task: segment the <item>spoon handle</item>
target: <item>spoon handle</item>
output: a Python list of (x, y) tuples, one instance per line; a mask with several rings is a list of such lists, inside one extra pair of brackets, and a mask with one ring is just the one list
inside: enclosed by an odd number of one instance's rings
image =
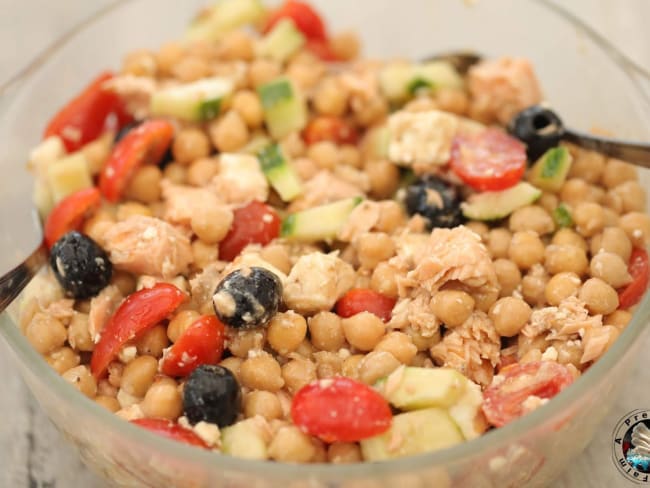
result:
[(4, 311), (7, 307), (20, 293), (47, 260), (47, 254), (43, 245), (41, 245), (22, 263), (6, 274), (0, 277), (0, 313)]
[(618, 158), (630, 163), (650, 169), (650, 144), (646, 143), (630, 141), (591, 135), (569, 129), (565, 129), (563, 139), (581, 146), (587, 149), (593, 150), (604, 154), (610, 157)]

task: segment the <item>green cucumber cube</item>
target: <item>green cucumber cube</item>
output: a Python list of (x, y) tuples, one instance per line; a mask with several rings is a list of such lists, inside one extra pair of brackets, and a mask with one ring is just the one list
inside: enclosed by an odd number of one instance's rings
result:
[(328, 204), (308, 209), (303, 211), (288, 215), (282, 223), (281, 230), (281, 236), (291, 240), (306, 242), (313, 242), (334, 239), (347, 220), (352, 210), (364, 199), (361, 197), (352, 197)]
[(545, 191), (552, 192), (559, 192), (566, 179), (572, 164), (572, 156), (566, 147), (560, 146), (550, 149), (539, 158), (532, 168), (528, 179), (532, 184)]
[(159, 90), (152, 95), (150, 105), (151, 114), (155, 116), (171, 116), (190, 121), (203, 121), (218, 117), (223, 100), (233, 92), (233, 83), (230, 79), (217, 77), (203, 79), (184, 85)]
[(307, 114), (306, 103), (301, 95), (289, 79), (282, 77), (262, 85), (258, 87), (258, 91), (264, 111), (265, 119), (269, 132), (274, 139), (281, 139), (292, 132), (302, 130), (306, 124), (307, 120)]
[(301, 31), (297, 29), (294, 22), (290, 18), (285, 18), (278, 22), (274, 27), (260, 42), (258, 46), (257, 52), (260, 57), (266, 57), (277, 61), (282, 64), (303, 46), (305, 42), (305, 38)]
[(531, 204), (541, 196), (542, 191), (528, 183), (521, 182), (510, 188), (501, 191), (477, 193), (469, 197), (467, 201), (461, 204), (461, 208), (463, 215), (469, 219), (487, 221), (500, 219), (506, 217), (519, 208)]
[(301, 181), (292, 167), (287, 160), (278, 144), (271, 144), (262, 149), (258, 154), (259, 161), (263, 172), (271, 185), (277, 192), (284, 201), (290, 201), (294, 199), (302, 193), (302, 188)]

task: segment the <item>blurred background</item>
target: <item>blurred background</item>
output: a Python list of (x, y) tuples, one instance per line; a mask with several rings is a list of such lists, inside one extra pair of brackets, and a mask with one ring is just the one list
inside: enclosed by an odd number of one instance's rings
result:
[[(2, 392), (0, 396), (0, 418), (4, 422), (0, 432), (0, 487), (23, 488), (39, 488), (70, 487), (103, 488), (103, 484), (92, 474), (87, 471), (59, 434), (44, 416), (17, 374), (13, 374), (10, 353), (4, 343), (0, 342), (0, 371), (4, 372)], [(48, 45), (69, 28), (111, 3), (111, 0), (0, 0), (0, 86), (25, 66)], [(603, 424), (601, 432), (570, 470), (555, 486), (562, 488), (601, 488), (635, 486), (619, 475), (611, 460), (611, 433), (615, 424), (626, 412), (638, 408), (650, 408), (650, 389), (640, 386), (649, 384), (650, 376), (647, 359), (642, 358), (635, 371), (630, 372), (629, 381), (614, 410)], [(646, 29), (650, 11), (650, 0), (554, 0), (584, 19), (639, 64), (650, 70), (650, 33)], [(650, 349), (650, 337), (646, 337), (645, 342)]]

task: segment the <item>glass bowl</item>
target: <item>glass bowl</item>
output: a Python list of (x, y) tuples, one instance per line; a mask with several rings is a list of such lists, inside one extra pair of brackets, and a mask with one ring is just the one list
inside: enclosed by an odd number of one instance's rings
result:
[[(650, 313), (650, 299), (646, 296), (631, 322), (613, 347), (569, 388), (547, 404), (523, 418), (474, 440), (445, 450), (389, 462), (340, 466), (322, 465), (294, 465), (248, 461), (207, 452), (170, 441), (126, 423), (70, 388), (25, 340), (9, 312), (0, 316), (0, 334), (13, 350), (17, 367), (37, 400), (64, 436), (76, 447), (83, 461), (116, 486), (183, 487), (334, 487), (349, 488), (449, 486), (470, 487), (544, 486), (553, 481), (587, 445), (616, 397), (634, 360)], [(353, 28), (361, 34), (367, 56), (407, 56), (417, 59), (448, 50), (473, 49), (484, 55), (522, 55), (532, 59), (548, 100), (569, 125), (583, 130), (597, 126), (624, 137), (650, 141), (650, 101), (647, 75), (574, 17), (545, 0), (502, 0), (498, 2), (464, 2), (460, 0), (378, 0), (352, 3), (346, 0), (313, 0), (334, 30)], [(12, 177), (0, 180), (3, 221), (21, 225), (9, 210), (15, 204), (18, 192), (30, 191), (29, 175), (21, 169), (30, 149), (38, 142), (46, 120), (102, 68), (117, 67), (122, 56), (133, 48), (151, 48), (180, 35), (204, 0), (136, 0), (117, 2), (61, 39), (0, 91), (0, 168)], [(642, 180), (648, 188), (648, 174), (642, 173)]]

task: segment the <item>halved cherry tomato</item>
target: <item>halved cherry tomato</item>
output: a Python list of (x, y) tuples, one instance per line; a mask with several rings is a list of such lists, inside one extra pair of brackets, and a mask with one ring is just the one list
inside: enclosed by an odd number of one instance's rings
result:
[(559, 363), (548, 361), (540, 361), (522, 364), (516, 363), (503, 368), (498, 374), (505, 379), (492, 384), (485, 390), (482, 409), (489, 423), (495, 426), (500, 427), (520, 417), (525, 413), (523, 403), (529, 396), (533, 395), (543, 399), (550, 399), (572, 383), (574, 378), (567, 368)]
[(306, 49), (310, 51), (319, 58), (324, 61), (333, 62), (340, 61), (340, 59), (337, 55), (333, 50), (329, 41), (327, 40), (313, 39), (309, 39), (306, 44)]
[(385, 322), (387, 322), (391, 319), (393, 306), (394, 307), (397, 300), (370, 289), (352, 289), (345, 294), (341, 299), (339, 299), (335, 306), (336, 313), (340, 316), (346, 318), (365, 311), (375, 314)]
[(291, 417), (296, 425), (304, 431), (326, 442), (354, 442), (383, 433), (391, 426), (392, 414), (389, 404), (377, 391), (364, 384), (345, 377), (334, 377), (315, 381), (301, 388), (293, 398), (291, 409)]
[(452, 144), (450, 165), (452, 170), (456, 173), (463, 182), (475, 189), (481, 191), (496, 191), (508, 188), (518, 183), (523, 176), (526, 166), (526, 153), (525, 146), (516, 139), (497, 129), (488, 129), (474, 134), (460, 134), (456, 136)]
[(631, 255), (628, 267), (628, 271), (632, 277), (632, 282), (619, 291), (619, 308), (626, 309), (638, 303), (644, 295), (650, 280), (650, 266), (648, 260), (648, 255), (645, 249), (639, 248), (634, 248)]
[(219, 257), (221, 260), (230, 261), (234, 260), (244, 248), (251, 243), (255, 243), (263, 245), (267, 244), (279, 235), (281, 222), (279, 216), (273, 208), (259, 201), (253, 201), (243, 207), (239, 208), (234, 211), (233, 223), (226, 237), (221, 241), (219, 249)]
[(174, 377), (187, 376), (197, 367), (204, 364), (213, 365), (220, 361), (224, 349), (225, 327), (215, 316), (206, 315), (199, 318), (188, 327), (165, 355), (160, 369), (164, 374)]
[(48, 216), (44, 228), (44, 236), (46, 244), (49, 250), (60, 237), (71, 231), (80, 229), (85, 219), (101, 205), (101, 197), (98, 189), (93, 187), (78, 191), (66, 197), (58, 203)]
[(44, 133), (44, 137), (60, 136), (68, 152), (75, 151), (98, 137), (107, 129), (118, 130), (132, 118), (126, 111), (122, 99), (114, 92), (103, 88), (104, 83), (112, 78), (113, 74), (109, 72), (105, 72), (100, 75), (76, 97), (58, 112), (49, 123)]
[(191, 430), (184, 428), (177, 424), (168, 420), (163, 419), (144, 418), (140, 419), (136, 419), (131, 421), (133, 424), (170, 439), (206, 449), (208, 449), (207, 444), (197, 435)]
[(174, 133), (174, 129), (171, 123), (165, 120), (148, 120), (132, 130), (121, 139), (113, 149), (102, 170), (99, 181), (99, 188), (102, 194), (108, 201), (113, 203), (118, 201), (136, 170), (141, 166), (147, 164), (158, 164), (167, 150), (172, 140)]
[(124, 345), (128, 342), (136, 339), (167, 317), (188, 297), (174, 285), (166, 283), (158, 283), (151, 288), (145, 288), (130, 295), (119, 307), (107, 323), (93, 352), (90, 363), (91, 371), (96, 378), (100, 378), (104, 373), (110, 362), (117, 356)]
[(270, 14), (264, 28), (264, 32), (268, 32), (280, 20), (284, 18), (290, 18), (294, 22), (296, 26), (308, 39), (323, 40), (327, 40), (328, 37), (325, 25), (320, 15), (315, 11), (313, 7), (304, 2), (296, 0), (287, 0), (284, 4)]
[(311, 120), (303, 132), (303, 137), (306, 143), (310, 145), (322, 141), (330, 141), (339, 144), (356, 144), (359, 137), (358, 132), (355, 127), (340, 117), (330, 116), (320, 116)]

